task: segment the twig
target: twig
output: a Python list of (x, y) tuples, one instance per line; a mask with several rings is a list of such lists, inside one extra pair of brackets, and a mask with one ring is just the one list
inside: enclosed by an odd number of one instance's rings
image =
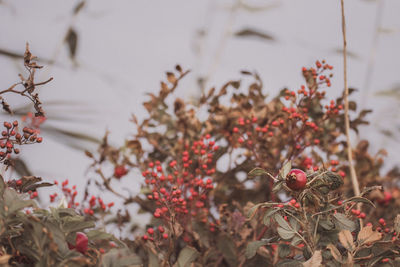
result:
[(381, 24), (383, 16), (383, 14), (384, 0), (379, 0), (377, 4), (375, 19), (374, 28), (374, 32), (371, 50), (370, 51), (368, 62), (365, 79), (361, 97), (360, 108), (361, 111), (366, 104), (366, 100), (370, 89), (370, 85), (375, 65), (376, 56), (378, 48), (379, 42)]
[(353, 187), (354, 195), (360, 195), (359, 185), (353, 162), (352, 152), (352, 148), (350, 138), (350, 133), (349, 108), (349, 104), (348, 100), (349, 90), (347, 82), (347, 48), (346, 29), (344, 9), (344, 0), (341, 0), (341, 11), (342, 23), (343, 45), (343, 58), (344, 78), (345, 94), (344, 92), (345, 109), (344, 107), (345, 117), (345, 130), (347, 142), (347, 153), (349, 164), (351, 179)]

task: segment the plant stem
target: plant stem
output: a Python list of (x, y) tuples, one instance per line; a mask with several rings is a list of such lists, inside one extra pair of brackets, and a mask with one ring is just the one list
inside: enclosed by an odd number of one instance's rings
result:
[(349, 108), (349, 104), (348, 100), (349, 90), (347, 82), (347, 48), (346, 29), (344, 9), (344, 0), (341, 0), (341, 11), (342, 23), (343, 45), (343, 58), (344, 80), (344, 85), (345, 89), (344, 98), (345, 106), (344, 110), (345, 114), (345, 130), (347, 142), (347, 153), (349, 164), (351, 179), (353, 187), (354, 195), (360, 195), (359, 185), (355, 169), (353, 164), (352, 149), (350, 138), (350, 133)]

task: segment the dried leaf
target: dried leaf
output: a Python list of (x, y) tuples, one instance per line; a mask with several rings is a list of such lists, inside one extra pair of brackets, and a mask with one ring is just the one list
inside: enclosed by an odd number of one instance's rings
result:
[(0, 258), (0, 264), (2, 265), (9, 266), (8, 264), (9, 260), (12, 256), (13, 255), (5, 254), (3, 255), (1, 255)]
[(238, 37), (254, 37), (269, 41), (275, 41), (275, 38), (272, 36), (260, 30), (256, 29), (249, 28), (245, 28), (235, 33), (234, 35)]
[(78, 36), (77, 32), (71, 27), (68, 31), (65, 37), (65, 42), (67, 43), (69, 51), (69, 54), (71, 59), (75, 59), (76, 53), (77, 48)]
[(175, 76), (172, 72), (167, 72), (166, 75), (167, 75), (167, 79), (169, 82), (173, 84), (177, 82), (177, 78)]
[(338, 235), (340, 243), (348, 250), (351, 251), (355, 250), (354, 249), (353, 237), (350, 231), (348, 230), (342, 230)]
[(79, 13), (85, 5), (86, 3), (86, 1), (82, 0), (84, 1), (80, 1), (74, 8), (73, 12), (75, 15)]
[(342, 256), (338, 249), (333, 244), (329, 244), (328, 243), (327, 248), (330, 250), (331, 254), (334, 258), (336, 260), (341, 263), (343, 261)]
[(322, 266), (322, 254), (320, 250), (316, 250), (318, 251), (315, 251), (311, 258), (307, 261), (303, 263), (303, 266), (306, 267), (315, 267)]
[(360, 244), (361, 245), (371, 243), (373, 243), (381, 239), (382, 237), (382, 233), (375, 231), (372, 230), (372, 226), (364, 226), (360, 231), (358, 235), (358, 241)]

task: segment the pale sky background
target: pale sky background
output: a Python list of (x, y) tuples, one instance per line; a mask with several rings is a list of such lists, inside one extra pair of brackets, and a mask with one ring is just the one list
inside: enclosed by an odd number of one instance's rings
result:
[[(49, 118), (45, 125), (86, 133), (101, 138), (107, 128), (111, 131), (111, 140), (119, 145), (133, 130), (133, 125), (128, 121), (132, 113), (141, 118), (146, 113), (141, 104), (146, 98), (145, 92), (157, 92), (160, 80), (164, 78), (164, 71), (172, 70), (177, 62), (185, 69), (191, 69), (192, 73), (184, 79), (178, 90), (179, 94), (188, 97), (198, 94), (199, 90), (195, 79), (212, 72), (207, 87), (218, 86), (231, 79), (239, 79), (240, 69), (257, 70), (265, 84), (265, 90), (273, 94), (285, 86), (296, 90), (302, 83), (301, 67), (311, 65), (318, 59), (325, 59), (335, 67), (333, 85), (328, 94), (334, 97), (339, 95), (343, 87), (342, 55), (336, 51), (342, 47), (340, 0), (309, 0), (241, 1), (250, 7), (269, 7), (263, 11), (242, 7), (232, 10), (232, 6), (239, 1), (227, 0), (174, 0), (150, 1), (128, 0), (114, 1), (96, 0), (88, 1), (84, 9), (74, 18), (71, 12), (79, 1), (51, 0), (0, 0), (0, 49), (23, 54), (27, 40), (34, 54), (43, 59), (54, 59), (56, 64), (46, 67), (38, 73), (37, 82), (54, 76), (54, 81), (40, 89), (43, 106)], [(355, 56), (350, 57), (348, 64), (350, 86), (360, 90), (354, 98), (361, 100), (366, 99), (364, 107), (374, 109), (374, 113), (368, 117), (372, 121), (370, 126), (362, 128), (361, 137), (370, 139), (372, 153), (384, 148), (389, 152), (388, 167), (398, 163), (399, 138), (400, 58), (400, 0), (395, 0), (345, 0), (348, 37), (348, 48)], [(21, 148), (23, 156), (33, 173), (48, 180), (68, 178), (75, 183), (82, 186), (85, 182), (85, 172), (91, 161), (80, 152), (64, 144), (72, 141), (61, 138), (53, 139), (44, 132), (44, 144)], [(22, 71), (21, 63), (0, 54), (0, 88), (6, 88), (18, 80), (17, 74)], [(70, 25), (78, 32), (77, 67), (70, 60), (63, 39)], [(268, 41), (258, 38), (238, 38), (232, 34), (246, 28), (253, 28), (274, 37), (275, 41)], [(139, 173), (131, 173), (124, 181), (124, 185), (134, 191), (139, 191), (139, 183), (142, 179)], [(397, 98), (377, 96), (377, 92), (397, 87)], [(367, 75), (372, 50), (376, 52), (372, 74)], [(381, 134), (382, 129), (395, 132), (395, 137), (388, 138)], [(378, 35), (376, 29), (377, 23), (381, 26)], [(365, 93), (366, 82), (370, 91)], [(380, 9), (381, 19), (376, 20)], [(198, 32), (205, 32), (202, 38)]]

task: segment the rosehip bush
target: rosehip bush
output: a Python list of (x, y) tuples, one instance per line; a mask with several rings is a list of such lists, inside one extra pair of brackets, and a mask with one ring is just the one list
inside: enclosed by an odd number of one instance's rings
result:
[[(167, 72), (167, 81), (161, 82), (159, 94), (150, 94), (151, 99), (143, 104), (149, 115), (141, 121), (132, 116), (136, 131), (121, 147), (112, 147), (106, 134), (97, 153), (86, 151), (86, 155), (92, 159), (92, 174), (80, 199), (76, 185), (71, 185), (68, 179), (50, 184), (35, 176), (24, 176), (6, 181), (0, 177), (0, 264), (23, 266), (297, 266), (379, 266), (399, 264), (400, 242), (400, 216), (396, 216), (400, 206), (399, 173), (396, 168), (382, 175), (384, 150), (373, 156), (368, 152), (368, 141), (362, 139), (353, 150), (355, 168), (363, 191), (355, 197), (350, 180), (344, 124), (343, 95), (333, 99), (326, 99), (326, 91), (333, 86), (333, 67), (324, 61), (317, 61), (314, 66), (301, 68), (304, 84), (295, 89), (284, 88), (276, 97), (268, 97), (258, 73), (242, 71), (243, 79), (226, 82), (220, 89), (213, 88), (203, 93), (197, 101), (186, 101), (178, 97), (178, 84), (189, 72), (176, 65), (175, 72)], [(0, 143), (0, 163), (12, 168), (14, 157), (19, 154), (22, 145), (42, 142), (39, 126), (47, 120), (34, 87), (48, 82), (34, 83), (34, 69), (40, 68), (27, 48), (23, 61), (29, 73), (27, 79), (0, 93), (16, 93), (29, 98), (34, 104), (36, 114), (28, 113), (21, 122), (5, 122)], [(369, 123), (364, 119), (370, 110), (356, 111), (356, 102), (350, 102), (351, 127), (357, 134), (360, 125)], [(136, 224), (135, 214), (131, 214), (129, 205), (138, 205), (141, 213), (147, 213), (151, 218), (143, 229)], [(141, 182), (142, 187), (139, 194), (115, 189), (115, 184), (131, 182)], [(39, 205), (35, 199), (46, 194), (37, 190), (51, 186), (59, 191), (48, 194), (50, 207)], [(114, 201), (106, 202), (97, 193), (107, 191), (123, 201), (123, 206), (115, 207)], [(103, 228), (120, 230), (120, 239), (106, 232)], [(4, 110), (11, 112), (9, 105), (1, 98)], [(24, 86), (22, 91), (17, 90), (17, 86)]]
[[(395, 168), (385, 175), (381, 174), (384, 152), (371, 156), (368, 151), (368, 141), (362, 140), (353, 151), (357, 175), (362, 178), (359, 182), (364, 190), (361, 196), (354, 196), (349, 176), (349, 164), (347, 160), (344, 123), (343, 95), (332, 100), (326, 99), (326, 90), (332, 87), (333, 67), (324, 61), (317, 61), (313, 67), (303, 67), (301, 72), (306, 82), (296, 90), (284, 89), (276, 97), (268, 98), (258, 74), (243, 70), (244, 80), (229, 81), (218, 90), (214, 88), (202, 95), (197, 102), (186, 101), (176, 96), (179, 82), (189, 73), (177, 65), (175, 73), (167, 72), (167, 81), (161, 83), (158, 95), (152, 94), (150, 101), (143, 103), (149, 115), (140, 122), (133, 116), (136, 132), (122, 147), (110, 146), (106, 134), (97, 154), (87, 153), (93, 160), (92, 168), (100, 177), (99, 184), (124, 201), (125, 205), (136, 203), (142, 211), (152, 215), (152, 219), (141, 234), (130, 244), (146, 264), (170, 266), (185, 260), (204, 266), (252, 266), (314, 262), (321, 264), (357, 263), (364, 264), (366, 260), (358, 260), (359, 251), (364, 251), (365, 244), (356, 244), (353, 250), (347, 250), (352, 256), (345, 257), (342, 243), (338, 242), (341, 231), (348, 230), (355, 236), (360, 233), (361, 225), (368, 223), (376, 227), (381, 216), (392, 222), (396, 215), (396, 207), (400, 206), (390, 196), (396, 192), (399, 173)], [(143, 185), (141, 194), (122, 194), (112, 187), (120, 179), (115, 172), (123, 165), (129, 173), (123, 179), (134, 179), (133, 170), (142, 172)], [(351, 101), (351, 127), (357, 134), (359, 126), (368, 123), (365, 119), (370, 110), (356, 111), (356, 103)], [(119, 213), (111, 223), (133, 229), (138, 229), (130, 219), (129, 210), (122, 217)], [(386, 239), (392, 233), (390, 247), (396, 247), (396, 227), (384, 229)], [(366, 253), (370, 261), (387, 260), (379, 255)], [(375, 208), (376, 204), (391, 207), (390, 211)], [(388, 262), (395, 260), (395, 254), (387, 253)], [(369, 235), (374, 228), (368, 228), (363, 234)], [(382, 242), (381, 238), (366, 243)], [(250, 84), (246, 89), (242, 88), (242, 83)], [(335, 248), (341, 252), (338, 258)], [(115, 173), (106, 171), (113, 168)], [(361, 207), (357, 202), (366, 203)]]

